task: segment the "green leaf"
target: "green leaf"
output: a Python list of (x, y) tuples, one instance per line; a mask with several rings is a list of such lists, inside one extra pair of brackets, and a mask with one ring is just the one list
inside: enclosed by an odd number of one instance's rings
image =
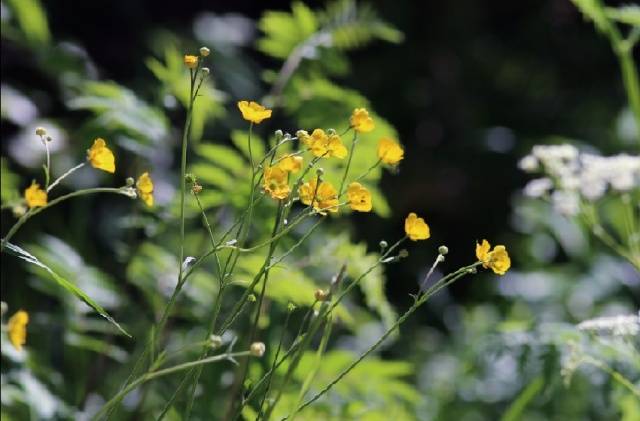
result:
[(22, 31), (28, 43), (35, 47), (42, 47), (50, 42), (51, 37), (45, 12), (39, 0), (7, 0), (6, 2), (15, 16)]
[(0, 158), (0, 187), (1, 201), (3, 206), (20, 199), (20, 194), (18, 188), (20, 181), (18, 176), (9, 170), (8, 166), (8, 162), (6, 158)]
[(87, 110), (93, 112), (95, 116), (94, 124), (106, 130), (123, 132), (131, 137), (142, 146), (147, 148), (161, 142), (167, 138), (169, 133), (169, 122), (162, 112), (140, 99), (130, 90), (114, 82), (100, 82), (88, 81), (79, 86), (80, 93), (67, 101), (67, 106), (74, 110)]
[(540, 375), (533, 379), (528, 384), (511, 404), (502, 416), (501, 421), (516, 421), (521, 420), (524, 412), (528, 404), (537, 396), (541, 393), (545, 384), (544, 376)]
[[(248, 131), (235, 130), (231, 132), (231, 141), (243, 154), (248, 160), (249, 156)], [(253, 157), (253, 160), (256, 164), (266, 155), (265, 144), (263, 140), (255, 134), (255, 126), (251, 138), (251, 153)]]
[(120, 331), (127, 336), (130, 337), (132, 336), (122, 328), (120, 324), (115, 321), (101, 306), (92, 299), (83, 291), (75, 285), (56, 273), (48, 266), (43, 263), (34, 256), (25, 250), (11, 243), (6, 243), (5, 246), (10, 253), (27, 262), (35, 265), (43, 269), (50, 274), (51, 278), (60, 286), (87, 304), (116, 327)]

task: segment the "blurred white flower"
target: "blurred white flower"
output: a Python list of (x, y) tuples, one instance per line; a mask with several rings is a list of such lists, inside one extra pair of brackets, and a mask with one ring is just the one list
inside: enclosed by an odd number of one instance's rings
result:
[(530, 180), (524, 189), (524, 194), (529, 197), (538, 198), (543, 196), (549, 192), (553, 187), (553, 181), (547, 177)]
[(521, 159), (518, 164), (519, 168), (526, 172), (533, 172), (539, 169), (539, 162), (537, 158), (535, 156), (531, 155), (527, 155)]
[(635, 336), (640, 334), (640, 317), (637, 315), (621, 315), (619, 316), (595, 318), (581, 322), (577, 326), (579, 330), (586, 331), (609, 334), (616, 336)]
[(572, 191), (562, 190), (557, 190), (552, 193), (552, 203), (555, 211), (565, 216), (574, 216), (578, 214), (579, 210), (579, 196), (576, 192)]

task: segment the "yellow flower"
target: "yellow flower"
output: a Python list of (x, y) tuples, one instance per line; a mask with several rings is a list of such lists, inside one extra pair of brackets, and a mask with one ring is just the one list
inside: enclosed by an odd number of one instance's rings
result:
[(248, 121), (258, 124), (262, 122), (262, 121), (271, 117), (272, 111), (257, 103), (252, 101), (239, 101), (237, 105), (242, 114), (243, 118)]
[(353, 112), (350, 118), (350, 125), (358, 132), (364, 133), (371, 132), (375, 127), (375, 125), (367, 110), (363, 108), (356, 108)]
[(483, 264), (483, 268), (490, 268), (497, 274), (504, 275), (511, 266), (510, 258), (506, 250), (505, 246), (501, 245), (494, 246), (494, 250), (490, 251), (490, 243), (485, 239), (480, 243), (476, 243), (476, 256)]
[(267, 166), (264, 171), (264, 176), (263, 187), (266, 192), (269, 193), (272, 198), (277, 199), (284, 199), (290, 194), (290, 188), (288, 184), (288, 172), (278, 166), (272, 167)]
[(144, 172), (138, 179), (136, 183), (136, 186), (138, 194), (143, 201), (148, 207), (152, 207), (154, 203), (154, 198), (153, 194), (154, 188), (153, 182), (148, 172)]
[(403, 159), (404, 155), (404, 151), (402, 147), (394, 140), (390, 138), (384, 137), (380, 139), (377, 150), (377, 154), (379, 158), (383, 163), (391, 165), (396, 165)]
[(184, 62), (185, 66), (191, 69), (195, 69), (197, 67), (198, 63), (198, 57), (193, 55), (185, 55), (184, 58)]
[(281, 157), (277, 165), (277, 167), (285, 171), (293, 173), (297, 173), (301, 170), (303, 162), (303, 158), (301, 156), (290, 154), (283, 157)]
[(362, 212), (370, 212), (372, 208), (372, 201), (370, 192), (363, 186), (359, 183), (353, 181), (348, 187), (347, 191), (347, 195), (349, 203), (351, 209)]
[(87, 158), (93, 167), (111, 173), (115, 173), (115, 158), (113, 152), (107, 147), (104, 139), (100, 138), (96, 138), (91, 148), (87, 152)]
[(313, 199), (313, 208), (324, 216), (328, 210), (328, 212), (338, 212), (338, 193), (334, 186), (327, 182), (321, 182), (318, 187), (317, 178), (300, 186), (299, 191), (301, 202), (307, 205), (311, 205)]
[(11, 343), (18, 351), (22, 351), (22, 347), (26, 342), (26, 327), (29, 321), (29, 316), (27, 312), (23, 310), (19, 310), (19, 311), (9, 318), (7, 327), (9, 339)]
[(430, 228), (426, 223), (423, 218), (418, 217), (412, 211), (405, 220), (405, 232), (410, 239), (414, 241), (423, 240), (430, 238)]
[(326, 157), (324, 158), (335, 157), (341, 159), (345, 158), (349, 152), (342, 143), (340, 136), (334, 133), (328, 136), (323, 129), (315, 129), (310, 136), (306, 132), (302, 131), (298, 132), (299, 137), (311, 150), (315, 157)]
[(41, 207), (46, 205), (48, 196), (46, 191), (40, 188), (40, 185), (33, 180), (31, 186), (25, 190), (24, 195), (26, 201), (29, 208)]

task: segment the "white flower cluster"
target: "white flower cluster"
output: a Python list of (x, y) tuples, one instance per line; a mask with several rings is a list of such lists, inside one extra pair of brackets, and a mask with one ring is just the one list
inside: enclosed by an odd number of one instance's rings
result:
[(546, 176), (532, 180), (524, 187), (524, 194), (530, 197), (541, 197), (549, 195), (556, 211), (564, 215), (571, 216), (578, 213), (581, 198), (591, 201), (595, 201), (603, 196), (609, 187), (613, 190), (619, 192), (626, 192), (640, 186), (640, 156), (635, 156), (623, 154), (607, 157), (586, 153), (580, 153), (576, 147), (568, 144), (561, 145), (535, 145), (531, 153), (520, 160), (519, 167), (528, 173), (541, 172)]
[(610, 334), (616, 336), (637, 336), (640, 332), (640, 311), (638, 315), (624, 315), (609, 317), (604, 317), (587, 320), (580, 323), (577, 326), (579, 330), (605, 334)]

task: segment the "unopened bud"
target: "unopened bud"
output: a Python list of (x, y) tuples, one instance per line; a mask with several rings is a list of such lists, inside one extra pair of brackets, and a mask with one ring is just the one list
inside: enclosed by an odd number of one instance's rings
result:
[(127, 177), (125, 181), (127, 187), (128, 186), (133, 186), (135, 182), (134, 178), (130, 177)]
[(209, 75), (210, 73), (210, 69), (207, 67), (203, 67), (201, 70), (204, 75)]
[(48, 142), (51, 142), (53, 140), (51, 136), (46, 136), (45, 140)]
[(247, 298), (248, 301), (253, 303), (254, 302), (258, 301), (257, 300), (256, 296), (254, 294), (250, 294)]
[(27, 209), (24, 205), (20, 204), (12, 207), (12, 211), (13, 215), (17, 218), (21, 217), (26, 213)]
[(387, 248), (388, 247), (388, 243), (384, 240), (381, 240), (379, 243), (379, 247), (383, 250)]
[(206, 57), (210, 55), (210, 49), (206, 47), (202, 46), (199, 51), (201, 56)]
[(196, 183), (193, 184), (192, 189), (193, 194), (199, 194), (203, 189), (203, 187), (196, 182)]
[(211, 335), (209, 338), (210, 345), (212, 349), (216, 349), (220, 347), (222, 345), (223, 341), (222, 337), (218, 335)]
[(329, 295), (327, 292), (321, 289), (319, 289), (315, 291), (314, 295), (316, 300), (321, 302), (326, 301)]
[(444, 255), (448, 254), (448, 247), (444, 245), (441, 245), (438, 249), (439, 254)]
[(274, 132), (276, 133), (274, 133), (277, 139), (281, 139), (284, 135), (282, 130), (279, 129)]
[(196, 178), (194, 174), (190, 173), (186, 173), (188, 174), (185, 174), (185, 181), (188, 183), (194, 183), (196, 182)]
[(317, 168), (316, 173), (318, 177), (320, 177), (324, 175), (324, 169), (322, 168)]
[(437, 263), (441, 263), (445, 261), (445, 257), (441, 254), (439, 254), (436, 259)]
[(47, 130), (45, 128), (41, 127), (37, 127), (35, 130), (36, 135), (41, 136), (46, 136), (47, 134)]
[(0, 303), (0, 315), (4, 315), (7, 311), (8, 310), (8, 306), (6, 302), (2, 301)]
[(266, 350), (266, 347), (264, 343), (260, 342), (255, 342), (250, 345), (250, 353), (252, 356), (261, 357), (263, 356)]
[(289, 312), (293, 312), (296, 308), (295, 304), (294, 304), (290, 302), (289, 304), (288, 302), (287, 309)]
[(477, 273), (477, 269), (474, 267), (475, 268), (470, 268), (466, 271), (471, 274), (475, 274)]
[(331, 128), (327, 130), (327, 134), (328, 136), (332, 136), (336, 135), (336, 133), (335, 129)]

